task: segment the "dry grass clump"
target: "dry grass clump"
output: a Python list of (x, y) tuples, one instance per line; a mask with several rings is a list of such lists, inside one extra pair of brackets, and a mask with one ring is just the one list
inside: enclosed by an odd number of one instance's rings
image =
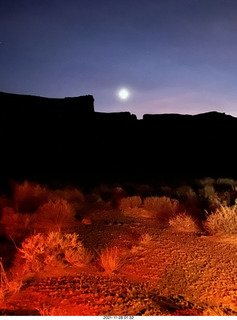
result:
[(22, 247), (18, 249), (24, 261), (25, 271), (30, 272), (39, 272), (44, 270), (49, 267), (65, 267), (69, 265), (73, 265), (80, 266), (88, 263), (91, 261), (92, 257), (91, 253), (87, 250), (79, 240), (77, 234), (63, 234), (59, 232), (53, 232), (46, 234), (40, 234), (33, 235), (25, 239), (22, 244)]
[(143, 208), (150, 211), (154, 214), (154, 217), (164, 218), (165, 219), (173, 215), (179, 211), (180, 211), (180, 205), (178, 201), (178, 200), (164, 196), (162, 197), (149, 197), (145, 198), (143, 204)]
[(124, 262), (123, 258), (122, 260), (122, 255), (120, 251), (117, 246), (113, 246), (105, 249), (100, 253), (99, 262), (101, 266), (102, 266), (106, 273), (110, 274), (114, 272), (119, 270), (122, 266)]
[(173, 217), (169, 220), (169, 226), (173, 229), (178, 232), (199, 232), (200, 230), (196, 222), (193, 217), (185, 213), (181, 213)]
[(237, 233), (237, 205), (230, 207), (222, 205), (220, 207), (215, 210), (217, 211), (210, 213), (212, 214), (207, 214), (207, 218), (205, 222), (204, 223), (204, 228), (212, 235), (216, 234), (231, 235), (236, 235)]
[(10, 280), (3, 266), (2, 262), (2, 258), (0, 258), (0, 301), (2, 301), (10, 295), (19, 292), (22, 286), (22, 281), (18, 279), (12, 279)]

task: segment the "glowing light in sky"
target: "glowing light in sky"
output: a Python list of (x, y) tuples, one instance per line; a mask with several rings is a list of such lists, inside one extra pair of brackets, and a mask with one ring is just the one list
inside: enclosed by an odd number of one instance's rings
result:
[(118, 95), (120, 99), (124, 100), (128, 99), (128, 98), (130, 94), (128, 90), (124, 88), (123, 88), (119, 90)]

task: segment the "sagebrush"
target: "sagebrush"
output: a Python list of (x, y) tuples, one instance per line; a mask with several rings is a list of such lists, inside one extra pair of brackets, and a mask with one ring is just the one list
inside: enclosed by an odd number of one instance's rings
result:
[(59, 199), (54, 201), (50, 200), (50, 201), (40, 206), (32, 218), (33, 222), (33, 229), (41, 228), (45, 228), (51, 231), (60, 231), (64, 228), (68, 228), (71, 226), (73, 226), (76, 212), (73, 206), (67, 201), (63, 199)]
[(126, 211), (128, 209), (138, 208), (142, 206), (142, 200), (140, 196), (133, 196), (129, 197), (126, 197), (121, 199), (120, 202), (120, 208), (122, 211)]
[(2, 211), (2, 216), (0, 220), (1, 225), (2, 224), (5, 235), (10, 239), (15, 241), (24, 238), (27, 234), (29, 232), (31, 219), (32, 216), (30, 214), (26, 214), (15, 212), (15, 210), (11, 207), (4, 207)]
[(41, 205), (49, 200), (50, 191), (47, 187), (39, 185), (39, 184), (33, 182), (29, 182), (27, 180), (22, 183), (15, 183), (14, 186), (12, 199), (13, 197), (13, 202), (15, 209), (17, 212), (28, 213), (32, 213)]
[(213, 212), (210, 214), (207, 213), (207, 218), (204, 224), (205, 229), (211, 234), (237, 235), (237, 205), (235, 204), (235, 205), (230, 207), (222, 205)]
[(186, 213), (181, 213), (173, 217), (169, 220), (169, 226), (174, 230), (178, 232), (199, 232), (200, 230), (195, 219), (191, 216)]
[(144, 199), (143, 204), (143, 208), (150, 211), (154, 214), (155, 217), (166, 219), (175, 214), (180, 210), (180, 205), (178, 200), (174, 199), (164, 196), (160, 197), (156, 196), (157, 197), (148, 197)]
[(63, 234), (59, 232), (51, 232), (47, 234), (38, 233), (40, 234), (33, 235), (25, 239), (22, 244), (21, 248), (19, 248), (19, 252), (24, 260), (25, 270), (33, 272), (37, 272), (41, 271), (50, 266), (62, 267), (66, 267), (70, 265), (75, 265), (80, 266), (89, 263), (92, 258), (92, 254), (84, 247), (81, 241), (79, 241), (78, 235), (74, 233), (72, 234)]

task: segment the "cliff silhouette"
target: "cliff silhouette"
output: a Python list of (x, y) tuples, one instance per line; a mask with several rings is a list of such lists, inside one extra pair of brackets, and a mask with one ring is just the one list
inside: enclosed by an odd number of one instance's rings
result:
[(155, 183), (160, 180), (165, 181), (197, 178), (207, 176), (237, 178), (234, 146), (237, 118), (231, 116), (224, 113), (212, 112), (194, 115), (168, 114), (144, 115), (143, 119), (139, 120), (129, 112), (107, 113), (96, 112), (94, 108), (94, 98), (90, 95), (71, 98), (57, 99), (5, 93), (0, 92), (1, 116), (1, 176), (1, 180), (18, 179), (33, 179), (43, 181), (51, 181), (79, 183), (86, 185), (101, 183), (119, 183), (123, 182), (146, 183)]

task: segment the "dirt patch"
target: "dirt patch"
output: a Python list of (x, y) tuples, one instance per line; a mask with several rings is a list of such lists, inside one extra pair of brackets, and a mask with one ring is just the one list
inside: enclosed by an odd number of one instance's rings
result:
[(127, 254), (123, 256), (124, 264), (115, 274), (106, 275), (95, 261), (83, 268), (73, 269), (69, 268), (65, 274), (59, 274), (55, 276), (48, 274), (27, 282), (17, 294), (8, 297), (1, 303), (1, 314), (29, 314), (33, 315), (37, 312), (42, 315), (103, 315), (107, 314), (120, 315), (169, 315), (173, 314), (206, 315), (237, 315), (237, 257), (236, 250), (237, 242), (233, 240), (230, 242), (206, 236), (196, 233), (174, 232), (154, 219), (139, 218), (139, 219), (117, 221), (113, 220), (99, 221), (78, 227), (77, 231), (84, 245), (90, 249), (102, 249), (108, 246), (122, 247)]

